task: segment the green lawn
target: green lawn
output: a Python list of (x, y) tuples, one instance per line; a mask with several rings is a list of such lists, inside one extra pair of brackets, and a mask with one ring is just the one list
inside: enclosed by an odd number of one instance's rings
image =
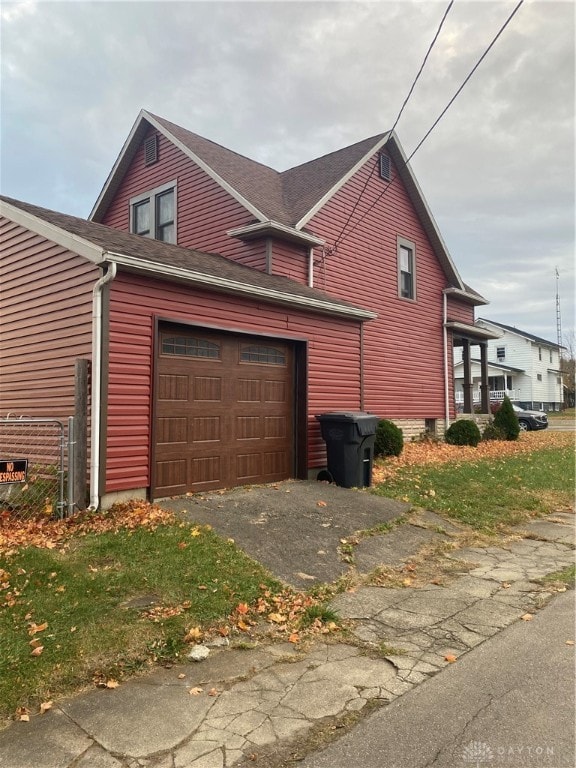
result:
[[(0, 717), (11, 716), (17, 707), (29, 707), (98, 680), (119, 679), (159, 660), (174, 658), (185, 649), (184, 638), (188, 628), (223, 623), (239, 603), (248, 603), (261, 596), (263, 583), (274, 590), (281, 588), (265, 570), (208, 528), (172, 523), (159, 525), (155, 530), (141, 528), (73, 537), (66, 548), (41, 549), (30, 546), (0, 560)], [(147, 595), (155, 595), (158, 601), (151, 617), (146, 615), (140, 609), (123, 605), (128, 600)]]
[(493, 532), (504, 526), (519, 522), (530, 515), (556, 511), (570, 506), (574, 498), (574, 452), (572, 447), (536, 451), (527, 454), (470, 462), (406, 466), (399, 469), (395, 477), (376, 487), (373, 492), (381, 495), (406, 500), (417, 506), (444, 514), (485, 532)]

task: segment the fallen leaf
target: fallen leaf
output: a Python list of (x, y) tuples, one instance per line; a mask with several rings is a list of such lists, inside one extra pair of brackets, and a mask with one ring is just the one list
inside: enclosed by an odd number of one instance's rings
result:
[(327, 503), (325, 501), (321, 501), (321, 500), (317, 502), (317, 506), (320, 507), (327, 507)]
[(218, 690), (215, 688), (211, 688), (208, 692), (208, 696), (210, 696), (214, 697), (218, 696)]
[(240, 603), (236, 608), (236, 612), (244, 615), (248, 613), (249, 612), (249, 608), (248, 604), (244, 603)]
[(184, 642), (195, 642), (199, 641), (202, 637), (202, 630), (198, 627), (194, 627), (189, 629), (186, 634), (184, 638)]
[(31, 624), (29, 630), (29, 635), (33, 635), (39, 632), (44, 631), (48, 626), (48, 624), (49, 623), (45, 622), (39, 625), (38, 625), (34, 623)]
[(575, 645), (575, 641), (571, 640), (567, 640), (565, 643), (566, 645), (573, 646)]
[(197, 537), (201, 535), (201, 531), (198, 527), (194, 527), (191, 531), (191, 536), (193, 537)]
[(507, 582), (505, 582), (501, 584), (501, 587), (504, 589), (509, 589), (511, 586), (511, 584)]
[(294, 632), (289, 636), (288, 641), (295, 644), (300, 642), (300, 638), (298, 634), (299, 633)]
[(179, 542), (178, 547), (179, 549), (183, 549), (187, 548), (188, 544), (185, 542)]
[(457, 659), (457, 657), (455, 655), (451, 654), (447, 654), (443, 659), (449, 663), (454, 663)]
[(31, 651), (31, 655), (34, 656), (40, 656), (45, 648), (41, 645), (37, 647), (36, 647)]
[(403, 586), (407, 586), (405, 587), (411, 586), (413, 582), (411, 578), (405, 578), (402, 582)]
[(16, 717), (17, 715), (19, 721), (25, 722), (29, 722), (30, 718), (29, 716), (30, 712), (30, 710), (25, 707), (18, 707), (16, 710)]
[(183, 679), (187, 676), (183, 673), (180, 673), (177, 677), (177, 679)]
[(203, 692), (203, 688), (199, 687), (194, 687), (190, 689), (189, 690), (189, 694), (194, 696), (198, 696), (199, 695)]
[(52, 708), (53, 704), (53, 702), (52, 701), (48, 701), (40, 704), (40, 714), (43, 714)]
[(108, 689), (114, 689), (120, 686), (119, 682), (113, 679), (110, 679), (106, 681), (105, 687)]
[(281, 624), (286, 623), (287, 619), (285, 616), (279, 613), (270, 613), (268, 616), (268, 620), (275, 623)]
[(38, 638), (33, 638), (30, 642), (29, 640), (29, 645), (34, 648), (38, 647), (42, 645), (42, 641)]
[(528, 613), (526, 613), (519, 618), (524, 621), (530, 621), (534, 618), (532, 614)]
[(236, 623), (237, 628), (241, 630), (242, 631), (247, 631), (251, 628), (244, 621), (240, 620)]

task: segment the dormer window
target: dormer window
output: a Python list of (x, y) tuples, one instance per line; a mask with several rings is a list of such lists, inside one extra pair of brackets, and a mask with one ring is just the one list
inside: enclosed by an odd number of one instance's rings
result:
[(132, 233), (170, 243), (176, 244), (176, 182), (174, 181), (150, 191), (130, 199), (130, 229)]

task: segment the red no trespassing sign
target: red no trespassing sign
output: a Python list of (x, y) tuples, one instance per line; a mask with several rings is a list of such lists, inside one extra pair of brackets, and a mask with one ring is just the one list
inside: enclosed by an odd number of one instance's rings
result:
[(20, 459), (16, 460), (0, 460), (0, 484), (19, 483), (25, 483), (27, 478), (28, 460), (26, 459)]

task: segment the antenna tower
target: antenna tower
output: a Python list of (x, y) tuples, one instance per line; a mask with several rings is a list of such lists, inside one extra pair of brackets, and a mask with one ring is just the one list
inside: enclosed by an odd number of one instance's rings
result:
[(559, 355), (561, 357), (562, 338), (561, 315), (560, 303), (559, 288), (559, 272), (557, 267), (555, 268), (556, 284), (556, 315), (557, 335), (557, 339)]

